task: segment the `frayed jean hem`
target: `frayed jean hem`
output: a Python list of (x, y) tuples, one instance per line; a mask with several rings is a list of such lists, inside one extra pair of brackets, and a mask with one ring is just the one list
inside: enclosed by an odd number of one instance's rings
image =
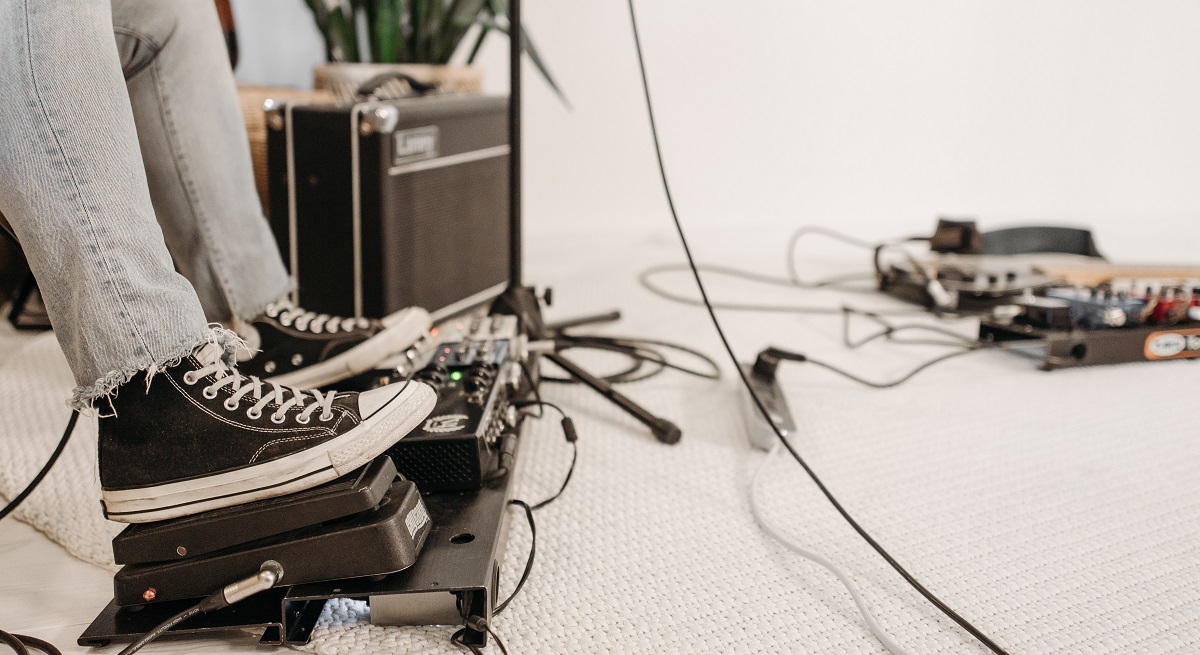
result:
[(155, 359), (135, 362), (122, 368), (110, 371), (90, 385), (79, 386), (74, 389), (68, 404), (71, 408), (86, 414), (95, 411), (103, 413), (103, 402), (97, 406), (97, 400), (114, 397), (121, 386), (128, 382), (139, 373), (146, 371), (148, 375), (147, 386), (151, 377), (161, 370), (178, 365), (183, 359), (205, 344), (210, 343), (218, 343), (225, 351), (227, 360), (232, 361), (237, 350), (244, 345), (242, 341), (235, 333), (216, 324), (210, 324), (199, 334), (182, 340), (174, 347), (167, 350), (166, 354)]

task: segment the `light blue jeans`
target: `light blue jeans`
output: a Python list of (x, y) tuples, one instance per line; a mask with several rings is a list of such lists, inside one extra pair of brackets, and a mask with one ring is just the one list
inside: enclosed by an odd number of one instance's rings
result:
[(71, 403), (82, 408), (139, 372), (176, 361), (213, 336), (208, 323), (251, 318), (287, 292), (289, 281), (256, 195), (245, 129), (219, 24), (212, 0), (0, 0), (0, 211), (10, 220), (38, 281), (53, 326), (78, 384)]

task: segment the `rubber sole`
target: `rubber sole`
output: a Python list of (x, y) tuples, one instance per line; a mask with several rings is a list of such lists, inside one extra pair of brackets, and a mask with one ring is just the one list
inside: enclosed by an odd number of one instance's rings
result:
[(283, 386), (301, 389), (320, 388), (368, 371), (390, 356), (405, 350), (427, 335), (431, 326), (431, 320), (428, 312), (420, 308), (408, 308), (387, 316), (385, 329), (366, 341), (351, 349), (327, 360), (287, 373), (267, 379)]
[(336, 438), (306, 450), (260, 464), (201, 478), (136, 489), (102, 492), (102, 503), (109, 520), (127, 523), (143, 523), (164, 520), (302, 491), (335, 479), (365, 465), (419, 425), (433, 409), (437, 398), (432, 388), (418, 382), (411, 382), (404, 386), (397, 384), (397, 395), (353, 429)]

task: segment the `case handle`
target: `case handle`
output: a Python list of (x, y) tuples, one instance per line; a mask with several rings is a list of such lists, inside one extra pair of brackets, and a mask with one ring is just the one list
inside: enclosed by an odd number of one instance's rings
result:
[(387, 83), (394, 81), (402, 81), (412, 90), (411, 95), (425, 95), (438, 89), (436, 84), (422, 82), (407, 74), (399, 71), (388, 71), (376, 75), (367, 80), (356, 89), (355, 96), (360, 100), (367, 100), (374, 96), (378, 99), (383, 99), (377, 95)]

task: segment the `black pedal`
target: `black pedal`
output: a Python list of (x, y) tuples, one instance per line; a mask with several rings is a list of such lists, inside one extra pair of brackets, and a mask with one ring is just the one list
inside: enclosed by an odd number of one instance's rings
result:
[(112, 541), (115, 563), (120, 564), (139, 564), (177, 560), (205, 555), (224, 549), (363, 512), (378, 506), (386, 496), (397, 474), (396, 465), (386, 456), (381, 456), (362, 468), (346, 476), (306, 491), (238, 506), (214, 510), (178, 519), (128, 526)]
[[(500, 470), (501, 454), (505, 447), (505, 435), (515, 428), (519, 418), (510, 406), (511, 383), (519, 371), (516, 317), (497, 315), (468, 318), (437, 326), (435, 333), (442, 341), (428, 355), (427, 365), (411, 376), (435, 388), (438, 394), (438, 403), (425, 422), (387, 450), (400, 473), (417, 484), (425, 492), (477, 490)], [(384, 381), (394, 381), (409, 376), (406, 370), (398, 368)]]
[(330, 580), (384, 575), (406, 569), (415, 562), (431, 527), (429, 517), (416, 485), (410, 481), (396, 478), (376, 508), (201, 556), (154, 564), (133, 564), (125, 566), (114, 576), (114, 602), (121, 606), (203, 597), (225, 585), (253, 574), (266, 559), (278, 561), (284, 569), (283, 585), (293, 585)]
[(502, 436), (510, 426), (506, 421), (509, 404), (509, 389), (503, 379), (511, 374), (513, 363), (507, 361), (508, 341), (489, 341), (490, 351), (480, 354), (480, 346), (457, 342), (444, 344), (436, 351), (431, 364), (417, 373), (415, 378), (433, 386), (438, 392), (438, 403), (425, 422), (390, 448), (387, 453), (396, 463), (397, 469), (427, 492), (478, 489), (498, 467)]

